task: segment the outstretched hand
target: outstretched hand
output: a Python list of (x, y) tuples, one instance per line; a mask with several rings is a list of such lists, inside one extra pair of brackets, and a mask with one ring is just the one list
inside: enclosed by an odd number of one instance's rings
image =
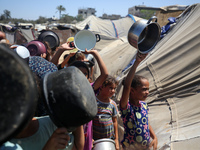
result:
[(71, 45), (69, 43), (65, 43), (63, 44), (59, 47), (59, 49), (66, 50), (73, 50), (74, 48), (69, 46)]
[(87, 48), (84, 49), (86, 50), (81, 53), (87, 54), (91, 54), (96, 51), (98, 50), (93, 49), (91, 50), (87, 50)]
[(66, 147), (68, 144), (69, 139), (70, 141), (70, 136), (66, 133), (68, 133), (66, 128), (57, 128), (52, 135), (45, 145), (43, 149), (44, 150), (54, 150), (67, 148)]

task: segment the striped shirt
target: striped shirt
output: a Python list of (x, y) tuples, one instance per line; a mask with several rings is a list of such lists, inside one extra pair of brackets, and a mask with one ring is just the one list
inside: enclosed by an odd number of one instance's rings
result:
[(114, 127), (112, 119), (113, 117), (117, 117), (118, 109), (116, 103), (112, 100), (108, 103), (101, 102), (101, 101), (97, 99), (98, 112), (96, 116), (93, 120), (93, 136), (94, 140), (102, 139), (103, 138), (107, 138), (114, 139), (115, 135), (114, 131)]

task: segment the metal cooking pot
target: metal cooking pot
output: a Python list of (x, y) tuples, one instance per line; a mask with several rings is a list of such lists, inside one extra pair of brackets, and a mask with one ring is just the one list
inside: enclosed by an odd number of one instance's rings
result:
[(93, 145), (94, 143), (94, 147), (93, 150), (116, 150), (115, 145), (115, 141), (111, 139), (105, 138), (103, 139), (101, 139), (94, 141)]
[(0, 44), (0, 84), (1, 82), (0, 90), (0, 121), (0, 145), (12, 138), (18, 134), (23, 130), (34, 115), (35, 110), (37, 102), (37, 89), (35, 81), (33, 75), (28, 66), (21, 57), (17, 55), (14, 51)]
[(85, 51), (85, 48), (87, 48), (87, 50), (90, 50), (95, 47), (97, 41), (98, 43), (100, 40), (100, 36), (99, 34), (95, 34), (92, 32), (88, 30), (82, 30), (80, 31), (75, 35), (74, 39), (74, 43), (76, 48), (81, 51)]
[(28, 46), (26, 46), (30, 53), (30, 56), (41, 56), (41, 54), (46, 53), (47, 53), (47, 49), (44, 43), (40, 41), (36, 40), (32, 40), (34, 41), (30, 41), (27, 45)]
[(93, 89), (92, 88), (89, 82), (82, 72), (77, 68), (73, 66), (74, 67), (71, 66), (55, 72), (45, 75), (43, 83), (43, 89), (45, 98), (45, 102), (47, 106), (50, 116), (55, 125), (59, 127), (63, 127), (67, 128), (68, 131), (72, 131), (76, 129), (76, 127), (77, 127), (86, 123), (93, 119), (96, 116), (97, 112), (97, 107), (96, 100)]
[(58, 47), (60, 44), (60, 40), (58, 35), (54, 32), (50, 30), (46, 30), (44, 31), (38, 36), (38, 40), (44, 42), (48, 42), (49, 46), (52, 50), (55, 50), (57, 46)]
[[(155, 46), (160, 39), (161, 29), (158, 23), (157, 22), (157, 17), (154, 16), (148, 20), (142, 19), (134, 23), (129, 30), (128, 35), (128, 41), (130, 44), (131, 45), (137, 49), (140, 53), (145, 54), (151, 51)], [(152, 21), (155, 20), (155, 22)]]

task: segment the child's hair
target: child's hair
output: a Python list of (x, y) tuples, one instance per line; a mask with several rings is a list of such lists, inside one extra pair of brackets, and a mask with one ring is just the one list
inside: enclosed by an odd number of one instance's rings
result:
[(148, 79), (144, 77), (139, 75), (135, 75), (132, 81), (131, 86), (133, 88), (137, 88), (138, 86), (142, 86), (141, 80), (144, 79), (148, 80)]
[[(72, 63), (76, 60), (75, 57), (76, 56), (73, 56), (71, 57), (70, 58), (68, 61), (69, 66), (71, 63)], [(64, 54), (64, 60), (68, 55), (70, 54), (66, 54), (65, 56)]]
[(119, 81), (115, 79), (117, 78), (112, 77), (114, 76), (109, 75), (108, 76), (103, 83), (102, 86), (105, 87), (109, 85), (115, 84), (117, 86), (119, 82), (117, 82)]
[(86, 68), (88, 73), (88, 79), (90, 74), (89, 67), (86, 65), (88, 64), (86, 64), (82, 61), (74, 61), (74, 62), (70, 64), (70, 66), (74, 66), (78, 68)]
[(85, 59), (85, 55), (81, 52), (77, 52), (75, 55), (75, 59), (78, 60), (82, 59), (83, 61)]

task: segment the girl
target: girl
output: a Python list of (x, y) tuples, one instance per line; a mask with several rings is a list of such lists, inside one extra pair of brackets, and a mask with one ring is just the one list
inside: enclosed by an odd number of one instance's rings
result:
[[(84, 50), (86, 51), (82, 53), (87, 54), (92, 54), (96, 60), (98, 64), (100, 71), (101, 72), (97, 79), (92, 83), (91, 84), (96, 95), (99, 90), (100, 87), (103, 83), (107, 77), (108, 76), (108, 72), (106, 67), (102, 59), (97, 50), (93, 50), (87, 51), (87, 49)], [(92, 125), (92, 121), (91, 121), (83, 125), (84, 130), (85, 140), (84, 150), (91, 150), (93, 146), (93, 136)], [(90, 80), (90, 71), (88, 67), (84, 61), (75, 61), (69, 66), (74, 66), (80, 69), (85, 76)]]
[[(121, 142), (122, 146), (123, 146), (124, 150), (134, 150), (136, 149), (145, 150), (149, 149), (149, 147), (153, 146), (154, 150), (158, 149), (157, 148), (157, 138), (151, 126), (149, 125), (148, 120), (148, 107), (146, 103), (144, 101), (147, 97), (149, 93), (149, 83), (147, 79), (143, 77), (139, 76), (134, 76), (136, 69), (139, 64), (146, 56), (145, 54), (141, 54), (138, 52), (135, 63), (133, 65), (124, 81), (124, 84), (122, 96), (120, 102), (120, 107), (122, 114), (121, 116), (123, 120), (124, 130), (125, 128), (124, 134), (124, 138)], [(150, 144), (150, 136), (153, 140)]]
[(118, 133), (118, 128), (117, 115), (118, 111), (116, 103), (109, 97), (112, 97), (114, 95), (116, 87), (117, 87), (118, 83), (118, 82), (114, 77), (110, 76), (108, 76), (106, 80), (105, 80), (103, 84), (100, 88), (99, 94), (95, 97), (97, 98), (98, 112), (96, 116), (93, 120), (93, 136), (94, 140), (96, 140), (104, 138), (109, 138), (115, 140), (116, 148), (116, 150), (119, 150)]

